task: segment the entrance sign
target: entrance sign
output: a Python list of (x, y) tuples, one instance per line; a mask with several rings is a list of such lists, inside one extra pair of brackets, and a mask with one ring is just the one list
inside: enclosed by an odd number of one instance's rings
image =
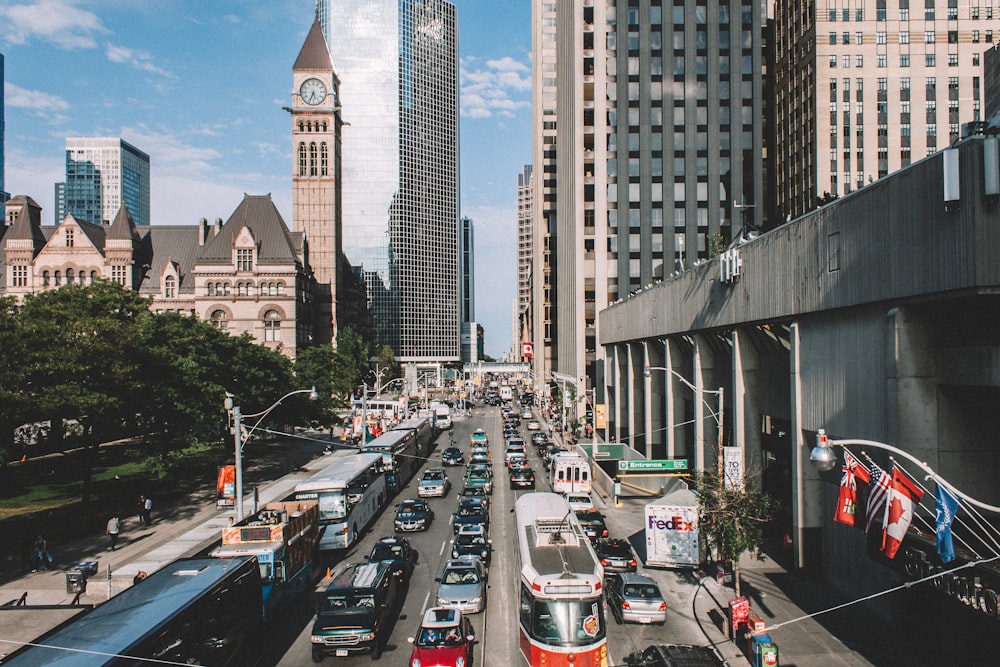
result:
[(686, 459), (647, 460), (642, 459), (637, 460), (620, 460), (618, 463), (618, 470), (628, 472), (651, 472), (685, 470), (689, 467)]

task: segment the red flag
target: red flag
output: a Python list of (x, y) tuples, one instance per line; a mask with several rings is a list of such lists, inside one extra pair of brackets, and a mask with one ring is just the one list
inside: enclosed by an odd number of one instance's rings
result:
[(834, 520), (841, 523), (852, 526), (856, 525), (856, 496), (857, 492), (856, 477), (867, 483), (869, 479), (868, 471), (845, 449), (844, 456), (843, 474), (841, 480), (837, 507), (835, 513)]
[(924, 493), (903, 473), (894, 467), (892, 475), (892, 479), (887, 499), (884, 526), (882, 550), (888, 559), (894, 558), (912, 520), (915, 501), (918, 503)]

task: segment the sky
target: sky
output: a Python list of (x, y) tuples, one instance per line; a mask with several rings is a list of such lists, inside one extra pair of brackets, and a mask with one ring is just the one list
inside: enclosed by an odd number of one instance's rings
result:
[[(4, 188), (12, 195), (29, 195), (43, 207), (43, 224), (54, 225), (54, 184), (65, 177), (65, 140), (69, 137), (118, 136), (151, 156), (151, 220), (153, 225), (196, 224), (200, 218), (227, 220), (245, 194), (269, 194), (290, 227), (292, 159), (289, 116), (282, 108), (291, 102), (293, 64), (314, 17), (313, 0), (0, 0), (0, 50), (5, 60)], [(485, 328), (485, 353), (498, 358), (511, 347), (512, 303), (516, 295), (516, 177), (531, 158), (530, 0), (455, 0), (459, 23), (460, 90), (461, 214), (474, 220), (475, 248), (476, 320)]]

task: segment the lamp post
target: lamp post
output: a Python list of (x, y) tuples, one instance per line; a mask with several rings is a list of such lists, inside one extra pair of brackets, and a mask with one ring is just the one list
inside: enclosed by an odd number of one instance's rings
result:
[[(705, 405), (716, 422), (718, 431), (717, 442), (720, 457), (723, 442), (724, 432), (724, 387), (720, 386), (717, 390), (706, 390), (693, 384), (677, 371), (671, 368), (663, 367), (645, 366), (643, 374), (647, 381), (651, 376), (650, 370), (660, 370), (672, 374), (683, 384), (694, 392), (698, 405)], [(713, 408), (705, 399), (704, 394), (716, 394), (718, 398), (717, 408)], [(702, 451), (698, 458), (698, 465), (704, 466), (704, 452)], [(698, 446), (703, 447), (704, 435), (702, 430), (701, 438), (696, 438)], [(701, 430), (700, 421), (695, 419), (696, 432)]]
[[(293, 395), (304, 393), (309, 393), (310, 400), (316, 400), (320, 397), (314, 386), (313, 388), (292, 391), (284, 395), (268, 408), (260, 412), (246, 415), (242, 414), (241, 406), (235, 404), (235, 396), (227, 391), (224, 406), (230, 412), (233, 420), (233, 425), (235, 460), (235, 485), (237, 522), (244, 520), (243, 501), (243, 475), (242, 456), (243, 448), (249, 438), (267, 416), (285, 399)], [(243, 434), (243, 419), (249, 419), (258, 418), (255, 424)]]
[(836, 466), (838, 459), (832, 448), (836, 446), (852, 446), (867, 447), (885, 450), (903, 458), (917, 466), (939, 485), (943, 486), (956, 497), (964, 500), (972, 505), (991, 512), (1000, 513), (1000, 507), (981, 502), (956, 489), (925, 463), (921, 461), (908, 452), (882, 442), (860, 439), (830, 439), (824, 429), (818, 429), (816, 438), (817, 443), (810, 453), (810, 459), (819, 471), (829, 471)]

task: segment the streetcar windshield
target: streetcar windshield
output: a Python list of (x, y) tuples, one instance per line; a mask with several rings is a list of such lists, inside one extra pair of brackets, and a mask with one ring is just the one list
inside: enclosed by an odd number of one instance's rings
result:
[(334, 491), (324, 492), (319, 493), (318, 503), (319, 509), (319, 519), (321, 523), (343, 519), (347, 514), (347, 506), (345, 494), (343, 490), (338, 490)]
[(535, 599), (532, 617), (533, 623), (532, 633), (535, 638), (548, 644), (567, 646), (582, 646), (589, 645), (604, 639), (606, 635), (602, 602), (598, 600), (551, 601)]

